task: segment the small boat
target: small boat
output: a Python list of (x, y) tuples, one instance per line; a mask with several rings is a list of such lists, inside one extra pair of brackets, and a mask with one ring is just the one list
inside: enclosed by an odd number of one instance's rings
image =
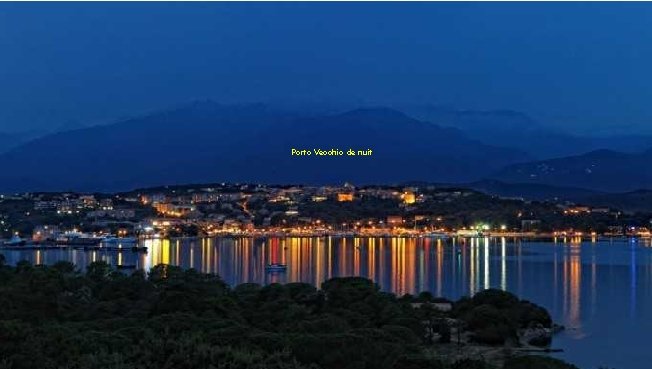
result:
[(266, 266), (266, 271), (271, 272), (283, 272), (287, 270), (287, 265), (278, 263), (271, 263)]
[(109, 244), (122, 244), (120, 245), (129, 244), (135, 244), (137, 241), (137, 239), (133, 237), (121, 237), (107, 236), (102, 239), (102, 243)]
[(430, 232), (423, 235), (425, 237), (437, 239), (449, 239), (450, 237), (447, 233), (441, 232)]
[(461, 229), (456, 232), (457, 237), (464, 238), (474, 238), (483, 237), (483, 233), (481, 231), (477, 230), (471, 230)]
[(14, 235), (10, 240), (5, 242), (4, 245), (9, 246), (22, 246), (26, 244), (26, 240), (21, 238), (17, 235)]
[(56, 240), (56, 244), (60, 245), (81, 246), (96, 246), (100, 244), (103, 238), (72, 231), (74, 232), (67, 232), (60, 236)]

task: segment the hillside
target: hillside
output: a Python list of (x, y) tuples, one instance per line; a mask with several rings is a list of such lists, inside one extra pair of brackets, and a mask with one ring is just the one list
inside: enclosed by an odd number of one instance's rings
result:
[(652, 161), (652, 150), (634, 154), (624, 153), (607, 150), (598, 150), (581, 155), (512, 165), (494, 174), (492, 178), (505, 182), (535, 184), (568, 187), (575, 187), (608, 192), (623, 192), (652, 188), (652, 171), (649, 166)]
[(596, 194), (583, 199), (587, 203), (596, 206), (600, 206), (609, 207), (615, 209), (619, 209), (630, 212), (652, 212), (652, 191), (648, 190), (639, 190), (625, 193), (611, 194)]
[(493, 195), (504, 197), (522, 198), (528, 200), (537, 200), (541, 201), (545, 200), (556, 201), (561, 200), (576, 201), (583, 200), (591, 196), (599, 195), (603, 193), (581, 188), (569, 187), (560, 187), (547, 185), (527, 183), (507, 183), (495, 180), (484, 180), (466, 184), (465, 186), (472, 189)]

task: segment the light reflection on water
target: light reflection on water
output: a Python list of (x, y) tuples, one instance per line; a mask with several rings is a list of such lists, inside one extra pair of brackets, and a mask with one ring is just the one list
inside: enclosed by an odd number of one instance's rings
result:
[[(645, 343), (652, 328), (652, 250), (649, 240), (624, 240), (584, 242), (577, 239), (558, 239), (553, 242), (530, 242), (501, 238), (448, 240), (401, 238), (281, 238), (256, 239), (206, 238), (175, 240), (147, 240), (148, 253), (69, 250), (1, 250), (10, 264), (25, 259), (37, 264), (51, 264), (60, 260), (70, 261), (82, 267), (93, 261), (104, 260), (115, 265), (130, 265), (145, 269), (161, 263), (193, 268), (206, 273), (217, 273), (229, 284), (234, 285), (247, 282), (266, 283), (306, 282), (319, 286), (323, 281), (336, 276), (362, 276), (373, 279), (385, 290), (399, 294), (429, 291), (436, 295), (455, 299), (488, 288), (502, 288), (546, 307), (557, 321), (569, 328), (555, 339), (554, 346), (566, 349), (562, 357), (585, 368), (596, 368), (601, 365), (619, 368), (644, 369), (652, 358)], [(267, 273), (264, 267), (270, 263), (287, 263), (288, 269), (283, 273)]]

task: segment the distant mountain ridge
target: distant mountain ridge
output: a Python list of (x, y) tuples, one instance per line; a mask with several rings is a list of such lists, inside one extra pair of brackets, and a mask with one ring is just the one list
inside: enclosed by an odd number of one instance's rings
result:
[(0, 132), (0, 153), (6, 152), (38, 136), (37, 132), (29, 131), (28, 132), (12, 133)]
[[(208, 182), (317, 183), (340, 183), (347, 180), (357, 183), (392, 183), (414, 179), (457, 182), (477, 180), (507, 165), (530, 159), (525, 152), (486, 145), (471, 139), (457, 129), (443, 127), (411, 118), (395, 110), (384, 108), (357, 109), (340, 114), (308, 116), (259, 104), (224, 105), (211, 102), (198, 102), (183, 107), (103, 126), (96, 126), (48, 135), (29, 142), (0, 155), (0, 191), (56, 191), (60, 190), (115, 191), (164, 184)], [(318, 148), (373, 149), (372, 157), (294, 157), (290, 155), (290, 148), (309, 149)]]
[(462, 110), (432, 105), (414, 105), (405, 107), (405, 111), (412, 116), (444, 126), (458, 128), (470, 137), (484, 143), (504, 147), (510, 147), (527, 152), (540, 159), (547, 159), (581, 154), (591, 151), (602, 149), (634, 153), (652, 147), (652, 135), (614, 135), (607, 137), (582, 136), (561, 131), (558, 129), (546, 126), (524, 113), (510, 110), (489, 110), (485, 111), (471, 110)]

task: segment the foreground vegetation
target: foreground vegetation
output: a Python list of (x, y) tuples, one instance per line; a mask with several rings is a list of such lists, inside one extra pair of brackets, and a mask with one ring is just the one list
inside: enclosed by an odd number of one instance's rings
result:
[[(380, 291), (377, 285), (363, 278), (339, 278), (326, 281), (320, 290), (308, 284), (297, 283), (264, 285), (244, 284), (231, 289), (219, 277), (163, 265), (156, 266), (147, 275), (140, 270), (130, 275), (114, 271), (105, 263), (93, 263), (83, 272), (64, 262), (49, 266), (33, 266), (23, 261), (14, 267), (4, 265), (0, 260), (0, 368), (100, 368), (104, 369), (143, 368), (257, 368), (262, 369), (347, 368), (432, 368), (469, 369), (496, 368), (498, 364), (469, 358), (454, 361), (437, 354), (437, 347), (456, 347), (455, 337), (451, 337), (453, 321), (464, 325), (465, 334), (481, 343), (519, 345), (518, 329), (534, 324), (550, 326), (550, 317), (545, 310), (505, 292), (489, 290), (454, 304), (450, 313), (434, 309), (431, 295), (397, 297)], [(576, 368), (551, 358), (514, 356), (499, 365), (506, 369)]]

